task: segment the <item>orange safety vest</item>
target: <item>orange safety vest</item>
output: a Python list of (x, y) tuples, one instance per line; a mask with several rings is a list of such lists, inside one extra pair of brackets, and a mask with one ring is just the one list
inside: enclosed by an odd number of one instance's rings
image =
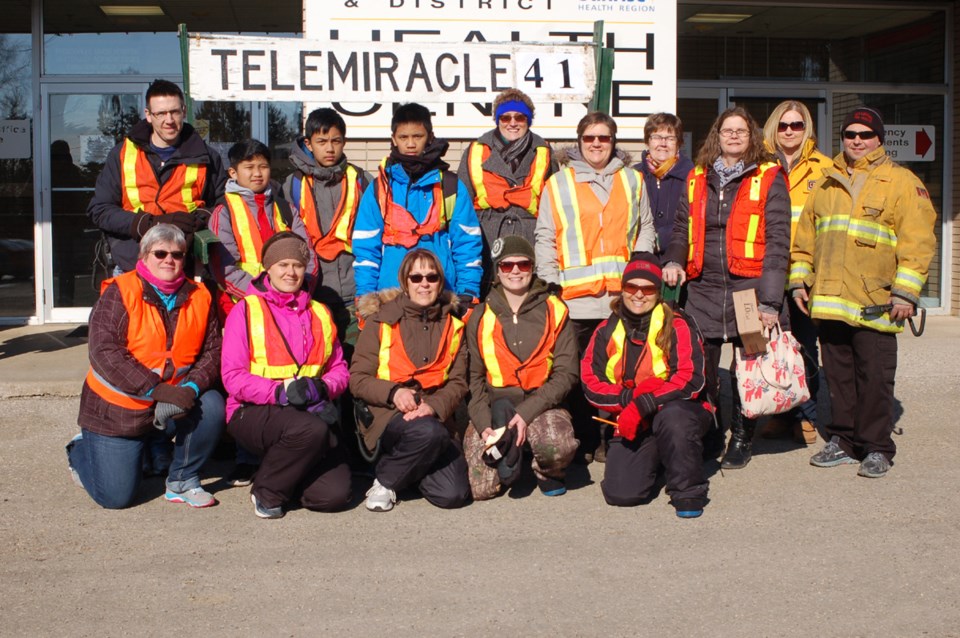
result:
[(122, 183), (122, 205), (125, 210), (139, 213), (144, 212), (157, 215), (175, 212), (193, 212), (196, 208), (205, 206), (202, 196), (207, 174), (207, 166), (203, 164), (180, 164), (175, 167), (171, 176), (163, 185), (159, 184), (153, 167), (150, 163), (146, 153), (141, 150), (127, 137), (120, 153), (120, 159)]
[(489, 385), (496, 388), (511, 387), (519, 387), (528, 392), (541, 387), (547, 380), (552, 370), (556, 340), (569, 314), (565, 304), (554, 296), (548, 296), (547, 301), (546, 323), (539, 342), (527, 360), (521, 362), (507, 345), (504, 338), (502, 325), (488, 305), (480, 319), (478, 331), (478, 339)]
[(393, 325), (386, 323), (380, 323), (380, 345), (377, 378), (407, 385), (416, 382), (423, 390), (430, 390), (442, 386), (448, 378), (450, 370), (459, 351), (463, 334), (464, 324), (461, 320), (448, 314), (438, 348), (433, 360), (419, 367), (410, 360), (403, 345), (399, 322)]
[[(726, 248), (729, 270), (732, 274), (745, 277), (761, 277), (765, 248), (765, 206), (769, 191), (780, 169), (778, 164), (769, 162), (761, 165), (751, 174), (742, 178), (726, 227)], [(697, 278), (703, 270), (706, 209), (708, 196), (706, 169), (697, 165), (688, 178), (688, 199), (689, 203), (688, 234), (689, 251), (686, 270), (689, 278)]]
[[(645, 382), (649, 385), (653, 379), (666, 380), (669, 375), (669, 355), (657, 346), (656, 339), (664, 326), (664, 313), (662, 304), (658, 304), (653, 310), (643, 351), (632, 379), (624, 378), (626, 361), (624, 357), (627, 336), (623, 320), (617, 317), (617, 324), (606, 346), (607, 362), (604, 374), (610, 383), (630, 387), (635, 387)], [(653, 382), (657, 386), (662, 384)]]
[(419, 242), (421, 237), (432, 235), (447, 228), (455, 208), (456, 190), (451, 196), (444, 193), (444, 174), (440, 170), (440, 179), (433, 185), (432, 202), (426, 220), (422, 223), (418, 223), (407, 209), (393, 201), (390, 177), (386, 173), (386, 157), (381, 162), (375, 187), (378, 202), (384, 221), (384, 229), (381, 242), (386, 245), (401, 245), (407, 248), (413, 248)]
[(589, 184), (576, 182), (573, 168), (566, 167), (551, 177), (547, 182), (552, 203), (552, 211), (557, 235), (558, 265), (563, 300), (619, 292), (622, 272), (628, 262), (639, 232), (639, 205), (643, 192), (643, 179), (635, 169), (625, 167), (617, 172), (611, 194), (606, 204), (602, 206)]
[[(263, 270), (261, 262), (263, 241), (261, 237), (255, 215), (241, 195), (234, 193), (226, 193), (225, 198), (230, 214), (231, 225), (240, 254), (240, 262), (236, 265), (255, 278)], [(274, 199), (273, 208), (274, 233), (289, 230), (282, 217), (279, 205)]]
[[(163, 382), (176, 386), (186, 376), (202, 349), (206, 334), (208, 318), (211, 307), (211, 295), (204, 286), (196, 286), (180, 309), (171, 347), (167, 348), (168, 339), (163, 319), (157, 306), (143, 301), (143, 281), (134, 270), (104, 281), (101, 286), (101, 295), (111, 283), (116, 283), (129, 318), (127, 333), (127, 349), (136, 360), (160, 376)], [(111, 404), (134, 410), (148, 409), (154, 401), (151, 397), (130, 394), (114, 386), (91, 367), (86, 376), (86, 383), (96, 394)]]
[(279, 328), (266, 300), (256, 295), (248, 295), (245, 299), (247, 307), (247, 322), (250, 357), (250, 374), (270, 379), (282, 380), (297, 377), (316, 377), (321, 374), (330, 356), (337, 333), (330, 311), (324, 304), (311, 300), (311, 330), (313, 337), (313, 345), (305, 361), (301, 363), (294, 360), (284, 344), (284, 338)]
[(535, 217), (538, 215), (540, 197), (550, 164), (550, 152), (548, 147), (537, 147), (530, 171), (522, 185), (513, 186), (501, 175), (483, 170), (483, 164), (491, 154), (490, 146), (475, 141), (470, 148), (468, 170), (475, 194), (474, 209), (487, 209), (504, 210), (512, 206), (517, 206), (526, 210)]
[(352, 235), (360, 198), (360, 190), (359, 173), (353, 165), (347, 164), (341, 184), (341, 194), (329, 232), (324, 236), (319, 223), (319, 217), (313, 192), (314, 176), (303, 175), (300, 181), (301, 185), (298, 204), (300, 216), (304, 223), (309, 238), (316, 252), (321, 259), (327, 262), (333, 261), (342, 253), (352, 253)]

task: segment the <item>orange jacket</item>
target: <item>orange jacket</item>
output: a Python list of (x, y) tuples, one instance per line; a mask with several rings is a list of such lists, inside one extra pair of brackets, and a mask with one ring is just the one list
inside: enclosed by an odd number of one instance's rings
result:
[(192, 212), (197, 208), (205, 205), (202, 195), (207, 175), (207, 166), (200, 164), (185, 164), (177, 165), (171, 177), (161, 186), (158, 182), (155, 172), (145, 153), (127, 137), (120, 153), (120, 160), (122, 184), (122, 205), (124, 209), (137, 212), (145, 212), (156, 215), (177, 212)]
[(547, 381), (553, 368), (553, 359), (556, 341), (568, 315), (568, 311), (564, 303), (550, 295), (547, 299), (546, 323), (537, 346), (526, 361), (520, 361), (505, 343), (502, 326), (498, 320), (495, 312), (487, 306), (479, 322), (477, 339), (490, 386), (497, 388), (518, 386), (527, 392), (537, 389)]
[(515, 206), (525, 209), (533, 216), (538, 215), (540, 197), (550, 166), (550, 152), (548, 147), (538, 147), (530, 171), (522, 185), (513, 186), (501, 175), (483, 170), (483, 162), (487, 160), (492, 152), (489, 146), (475, 141), (470, 147), (468, 170), (475, 194), (474, 208), (478, 210), (485, 209), (503, 210)]
[[(745, 176), (738, 190), (726, 227), (726, 250), (729, 270), (732, 274), (745, 277), (761, 277), (765, 251), (765, 206), (769, 191), (780, 169), (778, 164), (770, 162), (761, 165), (750, 175)], [(689, 203), (688, 234), (689, 251), (686, 270), (689, 278), (697, 278), (703, 270), (705, 235), (705, 221), (707, 202), (707, 174), (703, 167), (697, 165), (688, 177), (688, 199)]]
[[(163, 382), (176, 385), (184, 378), (199, 355), (204, 343), (211, 304), (210, 293), (202, 286), (197, 286), (180, 310), (175, 331), (169, 348), (163, 319), (155, 306), (143, 302), (143, 283), (135, 270), (102, 282), (101, 293), (112, 283), (116, 282), (129, 318), (127, 337), (127, 349), (136, 360), (160, 376)], [(91, 368), (86, 377), (87, 384), (95, 393), (109, 403), (134, 410), (148, 409), (154, 401), (150, 397), (132, 395), (119, 390)]]
[(313, 194), (314, 176), (304, 174), (300, 180), (300, 187), (298, 208), (311, 242), (317, 255), (326, 262), (331, 262), (342, 253), (352, 253), (352, 235), (361, 194), (361, 186), (358, 171), (354, 166), (347, 164), (341, 186), (341, 195), (328, 233), (324, 235), (319, 224), (319, 217)]
[(435, 357), (424, 365), (419, 367), (412, 362), (407, 354), (403, 344), (399, 322), (393, 325), (386, 323), (380, 323), (380, 346), (377, 378), (405, 385), (416, 385), (425, 390), (430, 390), (441, 386), (445, 383), (458, 352), (463, 334), (464, 325), (461, 320), (448, 314), (446, 318), (442, 337)]

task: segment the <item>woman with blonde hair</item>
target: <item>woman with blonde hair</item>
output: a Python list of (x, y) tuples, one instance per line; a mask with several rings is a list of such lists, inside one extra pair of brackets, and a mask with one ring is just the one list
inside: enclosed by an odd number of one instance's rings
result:
[[(791, 204), (791, 246), (800, 214), (810, 193), (826, 168), (832, 166), (832, 160), (818, 150), (813, 120), (808, 107), (797, 101), (789, 100), (781, 103), (773, 110), (764, 127), (764, 139), (767, 149), (774, 153), (783, 170), (788, 176), (788, 185)], [(807, 382), (811, 392), (811, 399), (783, 417), (771, 417), (761, 434), (770, 438), (786, 438), (792, 435), (797, 443), (811, 445), (817, 441), (817, 410), (816, 399), (819, 387), (819, 353), (816, 327), (808, 316), (803, 313), (794, 304), (789, 304), (791, 330), (803, 348)]]
[[(788, 326), (788, 316), (784, 307), (786, 275), (789, 257), (789, 201), (786, 182), (779, 166), (764, 148), (761, 133), (751, 115), (741, 107), (732, 107), (718, 116), (696, 158), (696, 165), (688, 179), (687, 196), (681, 199), (663, 273), (663, 281), (671, 286), (687, 281), (686, 314), (696, 321), (704, 338), (706, 361), (707, 392), (714, 406), (719, 405), (719, 369), (721, 349), (724, 343), (742, 346), (738, 331), (732, 296), (735, 291), (756, 290), (761, 321), (768, 329), (780, 321)], [(737, 391), (733, 393), (734, 404), (731, 417), (732, 436), (721, 466), (728, 469), (743, 468), (751, 458), (755, 422), (741, 415)], [(720, 439), (713, 435), (706, 443), (712, 454)]]

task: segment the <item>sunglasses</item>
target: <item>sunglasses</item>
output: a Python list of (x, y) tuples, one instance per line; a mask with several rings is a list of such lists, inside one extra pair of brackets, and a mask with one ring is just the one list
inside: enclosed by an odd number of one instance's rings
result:
[(877, 133), (873, 131), (850, 131), (848, 130), (843, 132), (843, 138), (849, 140), (853, 140), (858, 137), (862, 140), (869, 140), (873, 139), (877, 137)]
[(528, 118), (525, 114), (519, 113), (505, 113), (499, 116), (499, 122), (502, 123), (507, 124), (512, 121), (521, 124), (526, 123)]
[(501, 273), (508, 274), (513, 272), (515, 266), (521, 273), (528, 273), (532, 271), (533, 263), (529, 260), (522, 260), (520, 261), (503, 261), (499, 262), (498, 267)]
[(613, 139), (611, 135), (582, 135), (581, 140), (585, 143), (590, 144), (598, 141), (603, 144), (610, 143), (612, 139)]
[(154, 250), (149, 252), (154, 255), (158, 260), (163, 260), (170, 256), (175, 260), (180, 260), (184, 259), (185, 255), (185, 251), (174, 251), (158, 250)]
[(779, 122), (777, 130), (780, 132), (784, 132), (788, 129), (797, 132), (805, 130), (805, 121), (794, 121), (792, 122)]
[(434, 284), (440, 281), (440, 275), (435, 272), (424, 275), (420, 273), (412, 273), (408, 275), (408, 280), (412, 283), (416, 284), (420, 284), (425, 278), (428, 283)]
[(660, 287), (655, 285), (640, 285), (629, 281), (628, 283), (624, 284), (622, 288), (624, 293), (631, 295), (635, 295), (640, 292), (644, 296), (651, 296), (659, 292)]

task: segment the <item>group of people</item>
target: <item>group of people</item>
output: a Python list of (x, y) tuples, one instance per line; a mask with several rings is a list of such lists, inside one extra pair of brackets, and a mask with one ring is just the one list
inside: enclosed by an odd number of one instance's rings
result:
[[(682, 121), (666, 112), (647, 118), (644, 155), (636, 166), (617, 144), (617, 124), (607, 113), (591, 112), (578, 123), (576, 144), (556, 151), (530, 130), (536, 109), (528, 96), (510, 88), (492, 104), (496, 126), (465, 148), (456, 174), (443, 159), (449, 144), (434, 135), (429, 109), (413, 102), (396, 108), (391, 125), (391, 149), (373, 176), (346, 160), (346, 123), (332, 108), (311, 112), (289, 158), (294, 169), (282, 186), (271, 180), (271, 150), (254, 139), (230, 148), (228, 170), (185, 121), (184, 97), (176, 85), (159, 79), (147, 91), (145, 117), (109, 155), (88, 212), (109, 239), (116, 269), (90, 315), (90, 369), (82, 389), (78, 434), (66, 447), (73, 479), (102, 507), (123, 508), (134, 502), (144, 469), (166, 476), (166, 500), (203, 508), (217, 501), (200, 483), (199, 472), (226, 430), (237, 444), (232, 485), (250, 485), (255, 515), (280, 519), (291, 506), (330, 512), (346, 507), (352, 495), (351, 453), (370, 461), (374, 476), (364, 504), (370, 511), (390, 511), (403, 490), (413, 489), (442, 509), (495, 497), (515, 483), (528, 456), (543, 495), (565, 494), (567, 468), (575, 459), (605, 461), (601, 492), (610, 505), (633, 506), (655, 498), (661, 467), (671, 504), (682, 519), (700, 517), (709, 499), (703, 460), (721, 457), (723, 468), (742, 468), (750, 461), (755, 423), (740, 413), (735, 391), (728, 446), (717, 413), (722, 344), (740, 345), (731, 294), (755, 289), (764, 326), (793, 327), (805, 350), (809, 383), (816, 388), (819, 336), (834, 418), (818, 418), (815, 399), (767, 427), (770, 435), (786, 433), (809, 445), (820, 431), (827, 443), (810, 461), (821, 468), (859, 462), (861, 476), (882, 477), (893, 459), (893, 388), (897, 333), (916, 307), (934, 248), (934, 210), (920, 180), (885, 157), (880, 113), (864, 107), (849, 114), (841, 130), (845, 150), (831, 161), (817, 151), (811, 115), (798, 101), (778, 105), (762, 131), (743, 107), (730, 108), (717, 118), (693, 162), (681, 153)], [(191, 256), (193, 234), (207, 228), (217, 234), (206, 286)], [(890, 310), (864, 316), (862, 307), (886, 304)]]

